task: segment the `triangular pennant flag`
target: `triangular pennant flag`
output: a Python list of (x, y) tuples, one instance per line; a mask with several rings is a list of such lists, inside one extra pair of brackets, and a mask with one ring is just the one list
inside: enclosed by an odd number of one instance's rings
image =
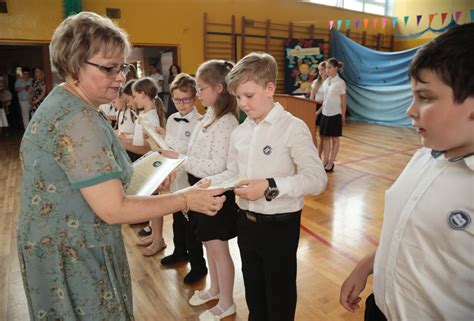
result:
[(332, 29), (334, 24), (334, 20), (330, 20), (329, 23), (329, 28)]
[(340, 19), (338, 20), (337, 21), (337, 29), (339, 30), (341, 28), (342, 24), (342, 20)]
[(436, 14), (429, 14), (429, 24), (431, 27), (431, 24), (435, 15)]
[(377, 27), (378, 22), (378, 18), (374, 18), (373, 21), (373, 28), (376, 29)]
[(387, 18), (383, 17), (385, 18), (382, 18), (382, 27), (384, 30), (387, 22)]
[(363, 20), (364, 24), (364, 28), (367, 29), (369, 21), (369, 20), (370, 19), (366, 18)]
[(423, 15), (417, 15), (417, 26), (418, 26), (421, 20), (422, 16)]
[(447, 13), (445, 12), (446, 13), (441, 13), (442, 22), (442, 26), (443, 25), (447, 17)]
[(462, 11), (456, 11), (455, 14), (455, 19), (456, 23), (458, 23), (462, 13)]
[(405, 16), (404, 19), (404, 25), (406, 26), (408, 22), (409, 16)]
[[(356, 19), (355, 22), (355, 28), (358, 29), (359, 25), (359, 19)], [(474, 10), (471, 10), (471, 15), (474, 14)]]
[(346, 30), (349, 29), (350, 29), (351, 20), (349, 19), (347, 19), (346, 22)]
[(474, 9), (472, 9), (470, 10), (471, 16), (471, 22), (474, 22)]
[(392, 26), (394, 29), (397, 23), (398, 18), (397, 17), (393, 17), (392, 20)]

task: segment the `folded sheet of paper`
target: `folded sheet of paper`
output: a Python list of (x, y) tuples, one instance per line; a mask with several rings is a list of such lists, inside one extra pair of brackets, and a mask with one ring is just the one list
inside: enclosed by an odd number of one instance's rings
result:
[(148, 135), (149, 139), (147, 140), (152, 150), (159, 150), (161, 149), (168, 150), (172, 149), (170, 147), (161, 136), (161, 135), (157, 133), (154, 126), (145, 118), (141, 115), (138, 116), (138, 121), (142, 127), (145, 133)]
[(238, 178), (240, 177), (235, 178), (235, 177), (233, 178), (228, 180), (217, 184), (213, 184), (211, 180), (211, 186), (208, 187), (208, 189), (215, 189), (222, 188), (226, 191), (231, 190), (233, 190), (236, 184), (240, 182), (244, 178)]
[(133, 175), (129, 186), (126, 192), (127, 195), (144, 196), (152, 195), (168, 176), (171, 172), (179, 167), (186, 158), (187, 157), (176, 159), (171, 159), (164, 157), (155, 151), (150, 151), (137, 160), (133, 164)]

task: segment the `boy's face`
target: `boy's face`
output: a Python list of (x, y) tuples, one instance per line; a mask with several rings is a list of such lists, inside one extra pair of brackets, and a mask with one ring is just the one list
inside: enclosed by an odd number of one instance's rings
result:
[(188, 114), (193, 110), (194, 106), (195, 98), (192, 94), (193, 93), (189, 92), (183, 91), (179, 89), (175, 89), (172, 93), (172, 99), (179, 113), (183, 116), (187, 115)]
[(448, 158), (467, 155), (468, 154), (474, 152), (474, 97), (468, 97), (464, 102), (459, 104), (454, 101), (453, 90), (440, 79), (437, 74), (430, 70), (422, 70), (419, 77), (424, 83), (412, 79), (412, 89), (414, 96), (413, 102), (407, 111), (407, 115), (412, 119), (412, 125), (417, 128), (417, 132), (422, 136), (422, 144), (426, 147), (441, 151), (445, 151)]
[(260, 123), (267, 115), (273, 107), (273, 97), (276, 87), (273, 82), (269, 82), (265, 87), (258, 84), (253, 81), (248, 81), (238, 85), (235, 91), (235, 95), (239, 108), (244, 111), (247, 115), (257, 123)]

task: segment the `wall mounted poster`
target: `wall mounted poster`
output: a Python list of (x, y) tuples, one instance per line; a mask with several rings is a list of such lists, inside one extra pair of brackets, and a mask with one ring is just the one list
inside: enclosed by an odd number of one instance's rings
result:
[(317, 78), (318, 70), (318, 64), (324, 60), (324, 39), (305, 39), (301, 40), (295, 39), (289, 39), (284, 42), (285, 50), (285, 93), (292, 95), (309, 95), (313, 80)]

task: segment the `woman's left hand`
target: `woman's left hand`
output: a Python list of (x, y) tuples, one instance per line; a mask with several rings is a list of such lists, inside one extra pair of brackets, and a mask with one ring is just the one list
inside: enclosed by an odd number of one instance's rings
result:
[(168, 158), (173, 159), (177, 159), (179, 156), (180, 155), (176, 152), (172, 150), (160, 150), (160, 154), (165, 157)]
[(258, 200), (264, 196), (265, 191), (268, 187), (268, 181), (265, 179), (259, 179), (257, 180), (243, 180), (238, 183), (234, 189), (234, 193), (243, 199), (250, 201)]

